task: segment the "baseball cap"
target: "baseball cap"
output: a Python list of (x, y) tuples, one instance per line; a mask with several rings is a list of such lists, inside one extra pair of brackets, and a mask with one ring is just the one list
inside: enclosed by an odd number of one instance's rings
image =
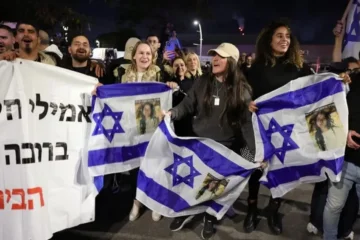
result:
[(140, 39), (136, 38), (132, 37), (134, 38), (129, 38), (126, 43), (125, 46), (125, 48), (124, 59), (131, 60), (131, 57), (132, 51), (134, 47), (137, 43), (141, 41)]
[(235, 45), (228, 43), (223, 43), (216, 48), (217, 49), (212, 49), (208, 51), (208, 55), (210, 55), (212, 56), (217, 54), (221, 56), (222, 57), (231, 57), (237, 61), (239, 60), (239, 56), (240, 54), (238, 49)]

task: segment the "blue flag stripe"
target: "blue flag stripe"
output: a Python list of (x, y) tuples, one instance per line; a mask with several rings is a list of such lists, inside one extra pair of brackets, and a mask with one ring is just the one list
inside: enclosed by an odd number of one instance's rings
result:
[(215, 202), (215, 201), (212, 200), (204, 203), (202, 204), (205, 206), (207, 206), (211, 208), (216, 212), (220, 212), (223, 208), (223, 206), (222, 205)]
[[(144, 192), (148, 197), (161, 204), (176, 212), (179, 212), (190, 208), (192, 206), (188, 202), (176, 193), (162, 186), (152, 179), (146, 176), (146, 174), (141, 170), (139, 170), (138, 177), (138, 181), (137, 188)], [(223, 207), (223, 206), (213, 201), (209, 201), (203, 205), (211, 207), (214, 211), (219, 212)]]
[(266, 131), (261, 121), (260, 120), (258, 115), (256, 115), (259, 128), (259, 131), (263, 142), (264, 152), (264, 161), (268, 161), (274, 154), (274, 148), (271, 142), (271, 140), (269, 140), (267, 136)]
[(134, 159), (142, 157), (145, 155), (145, 152), (149, 142), (145, 142), (133, 146), (129, 146), (109, 148), (104, 149), (94, 150), (88, 151), (88, 165), (89, 167), (98, 166), (115, 163), (126, 162), (131, 160)]
[(341, 81), (334, 78), (329, 79), (312, 85), (304, 88), (278, 95), (270, 99), (257, 103), (258, 111), (255, 113), (258, 115), (266, 114), (277, 111), (285, 109), (294, 109), (318, 102), (322, 99), (335, 94), (343, 91), (343, 86)]
[(297, 181), (301, 178), (309, 176), (321, 176), (321, 170), (324, 166), (334, 172), (334, 174), (338, 174), (342, 171), (342, 167), (344, 159), (344, 157), (342, 157), (332, 160), (320, 160), (315, 163), (307, 165), (297, 166), (285, 167), (280, 169), (269, 171), (267, 175), (268, 182), (261, 182), (270, 189), (275, 188), (283, 184), (289, 183)]
[(97, 176), (95, 177), (94, 178), (94, 184), (96, 188), (98, 191), (99, 192), (101, 191), (104, 185), (104, 176)]
[(252, 172), (252, 169), (249, 170), (244, 168), (229, 160), (225, 157), (220, 154), (204, 144), (201, 141), (193, 139), (189, 140), (185, 140), (177, 139), (173, 138), (168, 130), (166, 125), (163, 120), (159, 125), (159, 127), (169, 142), (180, 147), (185, 147), (195, 153), (202, 162), (210, 168), (211, 168), (219, 174), (223, 176), (239, 175), (245, 178), (249, 176)]
[(171, 90), (170, 89), (167, 85), (158, 83), (125, 83), (123, 84), (115, 84), (102, 86), (97, 88), (97, 97), (101, 99), (117, 97), (123, 97), (140, 95), (153, 94), (166, 92)]

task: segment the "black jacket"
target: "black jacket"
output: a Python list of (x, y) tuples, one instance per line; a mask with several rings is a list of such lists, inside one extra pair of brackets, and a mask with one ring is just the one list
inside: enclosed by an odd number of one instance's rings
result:
[(251, 67), (247, 75), (247, 79), (253, 90), (253, 99), (256, 99), (261, 96), (277, 89), (285, 85), (291, 81), (303, 76), (311, 75), (312, 73), (309, 66), (304, 63), (303, 68), (299, 69), (294, 65), (289, 63), (284, 63), (284, 58), (278, 58), (275, 65), (276, 66), (266, 65), (262, 62), (255, 62)]
[(109, 84), (108, 76), (106, 72), (105, 72), (103, 77), (99, 78), (97, 77), (95, 72), (95, 68), (91, 69), (91, 62), (90, 58), (87, 62), (87, 63), (86, 67), (79, 67), (81, 68), (74, 67), (72, 66), (72, 62), (71, 58), (67, 57), (62, 58), (61, 67), (70, 70), (87, 75), (88, 76), (94, 77), (98, 79), (100, 83), (105, 84)]
[[(181, 103), (187, 94), (188, 94), (194, 83), (194, 79), (190, 78), (185, 78), (182, 80), (176, 77), (175, 77), (170, 81), (167, 82), (176, 82), (179, 86), (179, 90), (174, 92), (173, 95), (173, 105), (171, 106), (175, 107)], [(176, 135), (179, 136), (193, 136), (195, 135), (192, 130), (192, 124), (193, 116), (189, 115), (180, 120), (174, 121), (174, 126)]]
[[(226, 91), (225, 87), (218, 86), (219, 91), (216, 90), (215, 85), (216, 79), (210, 79), (210, 75), (207, 74), (202, 76), (197, 80), (195, 82), (185, 98), (182, 102), (171, 110), (171, 115), (173, 120), (180, 120), (188, 116), (194, 117), (192, 123), (192, 129), (195, 135), (199, 137), (209, 138), (214, 140), (237, 152), (245, 145), (245, 140), (252, 153), (255, 153), (255, 143), (250, 112), (246, 109), (243, 113), (244, 120), (246, 119), (245, 123), (241, 125), (240, 129), (235, 129), (233, 126), (234, 123), (228, 123), (224, 119), (224, 123), (222, 124), (219, 118), (225, 108), (226, 96)], [(212, 95), (217, 94), (220, 100), (217, 106), (213, 105), (211, 113), (207, 115), (204, 106), (204, 98), (206, 89), (204, 87), (208, 81), (214, 82), (214, 86), (212, 90)], [(247, 103), (251, 101), (250, 93), (247, 91), (245, 96)]]

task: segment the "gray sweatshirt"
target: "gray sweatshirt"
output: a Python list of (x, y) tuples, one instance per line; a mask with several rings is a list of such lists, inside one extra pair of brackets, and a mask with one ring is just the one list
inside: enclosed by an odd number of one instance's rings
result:
[[(213, 107), (209, 116), (206, 115), (203, 103), (206, 90), (204, 86), (206, 81), (210, 81), (209, 76), (201, 76), (194, 84), (192, 88), (182, 102), (171, 110), (171, 116), (173, 120), (179, 120), (189, 115), (194, 117), (192, 124), (193, 132), (199, 137), (209, 138), (222, 144), (236, 152), (239, 152), (240, 148), (246, 145), (253, 155), (255, 152), (255, 142), (253, 129), (252, 125), (251, 114), (246, 108), (245, 115), (246, 122), (241, 125), (241, 132), (237, 132), (227, 123), (225, 115), (224, 124), (221, 124), (220, 116), (225, 107), (226, 99), (226, 91), (225, 86), (222, 86), (223, 83), (218, 82), (216, 88), (214, 85), (212, 95), (219, 97), (219, 104), (215, 104), (215, 97), (212, 98)], [(245, 96), (247, 105), (251, 100), (250, 93), (247, 91)]]

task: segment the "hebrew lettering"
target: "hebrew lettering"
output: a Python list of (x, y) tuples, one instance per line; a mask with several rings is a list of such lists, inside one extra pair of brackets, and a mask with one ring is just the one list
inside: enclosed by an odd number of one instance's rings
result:
[(32, 143), (23, 143), (22, 145), (22, 149), (30, 149), (31, 151), (31, 158), (23, 158), (22, 160), (22, 164), (24, 164), (35, 163), (35, 159), (34, 148)]
[(43, 143), (43, 148), (47, 148), (49, 149), (48, 154), (49, 161), (52, 161), (53, 159), (53, 145), (50, 143)]
[(5, 208), (4, 197), (3, 191), (0, 190), (0, 210)]
[(62, 155), (57, 155), (55, 159), (56, 161), (59, 160), (68, 160), (69, 155), (68, 157), (67, 152), (67, 144), (63, 142), (60, 142), (56, 143), (56, 148), (58, 148), (62, 147), (64, 150), (64, 154)]
[(39, 113), (39, 120), (40, 120), (46, 117), (48, 110), (49, 104), (46, 102), (40, 100), (41, 97), (40, 94), (36, 94), (36, 106), (39, 107), (43, 107), (43, 111), (40, 115)]
[(69, 108), (70, 111), (71, 109), (71, 115), (66, 118), (66, 121), (69, 122), (74, 122), (75, 120), (76, 114), (76, 110), (74, 106), (70, 104), (65, 106), (61, 103), (60, 106), (61, 112), (60, 121), (64, 121), (65, 114)]
[[(34, 188), (32, 188), (27, 190), (28, 195), (34, 195), (34, 198), (37, 194), (38, 195), (40, 203), (40, 206), (43, 207), (45, 205), (43, 195), (42, 188), (38, 187)], [(28, 208), (29, 210), (33, 210), (34, 208), (34, 201), (33, 199), (29, 199), (28, 202)]]
[(38, 161), (41, 162), (42, 156), (42, 149), (41, 144), (37, 143), (36, 142), (34, 146), (38, 151)]
[(25, 191), (22, 189), (13, 189), (12, 192), (12, 197), (16, 195), (19, 195), (20, 197), (20, 201), (22, 202), (18, 203), (13, 203), (12, 206), (12, 210), (25, 210), (27, 205), (26, 206), (25, 199)]
[(82, 122), (82, 117), (84, 117), (86, 121), (90, 123), (91, 122), (91, 118), (90, 120), (89, 116), (91, 112), (91, 107), (87, 107), (87, 111), (85, 111), (85, 108), (83, 106), (79, 105), (77, 106), (80, 108), (80, 112), (78, 114), (78, 122)]
[(31, 106), (31, 112), (33, 113), (35, 108), (35, 104), (32, 99), (29, 99), (29, 103)]
[(7, 198), (6, 199), (6, 203), (9, 203), (11, 198), (11, 191), (7, 189), (6, 188), (5, 193)]
[[(20, 149), (19, 145), (15, 144), (8, 144), (10, 145), (5, 145), (5, 151), (10, 150), (14, 150), (15, 152), (15, 154), (16, 164), (21, 164), (20, 157)], [(6, 165), (10, 165), (10, 155), (6, 155), (5, 157), (6, 161)]]
[(12, 107), (13, 105), (17, 105), (18, 115), (19, 119), (23, 118), (22, 117), (21, 112), (21, 103), (19, 99), (15, 99), (13, 100), (4, 100), (4, 105), (6, 106), (7, 112), (7, 120), (13, 120)]
[(53, 108), (53, 111), (51, 113), (52, 115), (56, 115), (58, 109), (58, 105), (55, 103), (51, 102), (50, 105), (51, 108)]

